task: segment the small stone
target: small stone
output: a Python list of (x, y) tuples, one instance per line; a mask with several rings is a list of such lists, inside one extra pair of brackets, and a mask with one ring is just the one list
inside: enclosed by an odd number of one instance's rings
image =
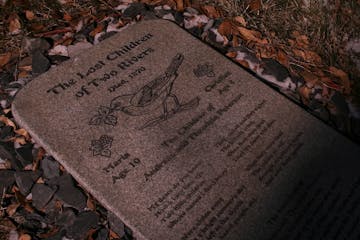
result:
[(8, 187), (12, 186), (15, 181), (14, 175), (14, 171), (10, 170), (0, 170), (0, 195), (1, 197), (5, 188), (5, 192)]
[(61, 176), (60, 177), (54, 178), (49, 181), (49, 185), (53, 184), (54, 185), (58, 187), (58, 190), (55, 196), (60, 200), (64, 202), (67, 205), (73, 207), (78, 210), (83, 210), (86, 206), (86, 201), (87, 199), (85, 195), (81, 190), (81, 189), (75, 186), (72, 178), (69, 174), (65, 174)]
[(50, 179), (55, 177), (59, 177), (60, 175), (59, 163), (52, 157), (50, 156), (46, 157), (41, 161), (41, 167), (43, 171), (43, 177)]
[(193, 35), (197, 37), (201, 36), (202, 32), (202, 29), (198, 27), (194, 27), (187, 30)]
[(199, 13), (199, 11), (194, 8), (190, 7), (186, 7), (188, 8), (185, 8), (185, 11), (190, 13), (194, 15), (198, 15)]
[(10, 73), (6, 72), (1, 72), (0, 75), (0, 86), (4, 87), (4, 88), (13, 80), (13, 76)]
[(23, 47), (25, 51), (29, 53), (33, 53), (37, 51), (41, 52), (39, 53), (43, 53), (47, 50), (50, 49), (51, 46), (48, 41), (42, 38), (26, 38), (23, 43)]
[(33, 160), (33, 156), (32, 152), (33, 146), (32, 144), (25, 144), (27, 145), (23, 145), (23, 146), (16, 149), (15, 150), (16, 154), (17, 153), (18, 160), (19, 159), (23, 166), (25, 166), (29, 164), (32, 164)]
[(5, 126), (1, 129), (0, 138), (0, 139), (7, 140), (9, 138), (13, 137), (15, 134), (13, 130), (13, 127), (9, 126)]
[(331, 101), (336, 107), (337, 114), (341, 114), (345, 116), (347, 116), (349, 113), (349, 109), (348, 104), (345, 99), (344, 95), (341, 94), (337, 92), (334, 92), (333, 96), (331, 97)]
[(46, 240), (64, 240), (68, 239), (64, 237), (66, 232), (64, 231), (66, 230), (62, 230), (58, 231), (55, 235), (53, 235), (50, 237), (43, 239)]
[(26, 222), (23, 223), (23, 227), (27, 229), (31, 229), (37, 231), (39, 231), (39, 229), (45, 229), (47, 226), (48, 225), (46, 219), (42, 216), (34, 212), (32, 213), (24, 213)]
[(125, 226), (124, 224), (116, 215), (109, 211), (107, 215), (108, 220), (110, 224), (110, 229), (116, 233), (121, 237), (125, 235)]
[(109, 232), (106, 228), (102, 228), (96, 232), (95, 236), (95, 240), (105, 240), (109, 239)]
[(184, 14), (183, 14), (180, 12), (175, 11), (174, 14), (175, 19), (176, 23), (182, 25), (184, 22)]
[(11, 161), (11, 159), (15, 158), (15, 155), (14, 151), (9, 150), (12, 148), (5, 146), (7, 145), (0, 144), (0, 159), (4, 161), (8, 160)]
[(214, 24), (214, 19), (210, 19), (204, 27), (203, 31), (206, 32), (212, 28)]
[(37, 183), (37, 184), (34, 185), (31, 192), (32, 194), (32, 203), (37, 209), (41, 209), (45, 207), (51, 199), (57, 190), (53, 189), (46, 185)]
[(65, 229), (73, 225), (76, 218), (76, 215), (74, 211), (70, 208), (65, 208), (63, 212), (59, 215), (55, 222), (56, 225), (64, 228)]
[(166, 20), (175, 21), (175, 20), (174, 16), (170, 13), (167, 14), (162, 17), (162, 18)]
[(50, 54), (49, 59), (51, 63), (52, 64), (57, 65), (69, 59), (70, 59), (70, 57), (59, 55), (51, 55)]
[(38, 75), (45, 72), (49, 69), (51, 65), (49, 60), (39, 51), (35, 51), (32, 55), (32, 71), (33, 75)]
[(16, 172), (15, 173), (15, 180), (18, 187), (21, 193), (25, 196), (27, 196), (30, 192), (32, 187), (36, 181), (41, 175), (41, 172), (39, 171), (18, 171)]
[(68, 57), (69, 56), (68, 51), (68, 50), (67, 46), (62, 45), (58, 45), (56, 46), (49, 51), (49, 55), (51, 56), (52, 55), (59, 55)]
[(145, 5), (143, 3), (135, 2), (136, 3), (132, 3), (129, 7), (125, 9), (122, 16), (125, 18), (134, 18), (138, 15), (140, 15), (146, 11)]
[(75, 239), (75, 240), (79, 239), (85, 239), (85, 237), (90, 229), (95, 228), (98, 224), (99, 218), (97, 214), (95, 212), (91, 211), (84, 211), (86, 212), (81, 212), (76, 218), (74, 222), (70, 227), (66, 229), (66, 236)]

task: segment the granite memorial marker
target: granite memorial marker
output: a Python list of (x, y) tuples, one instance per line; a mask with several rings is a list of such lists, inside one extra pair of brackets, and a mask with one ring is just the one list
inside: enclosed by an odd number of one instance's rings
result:
[(214, 50), (172, 23), (160, 20), (141, 22), (110, 38), (33, 80), (19, 92), (13, 105), (13, 112), (18, 122), (29, 131), (34, 139), (41, 144), (92, 194), (131, 228), (138, 239), (167, 240), (224, 239), (228, 240), (313, 239), (358, 239), (360, 234), (360, 148), (285, 98)]

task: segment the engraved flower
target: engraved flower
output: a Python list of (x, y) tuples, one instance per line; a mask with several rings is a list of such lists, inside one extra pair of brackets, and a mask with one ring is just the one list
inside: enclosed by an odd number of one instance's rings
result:
[(92, 140), (91, 143), (90, 150), (92, 151), (93, 155), (94, 156), (98, 156), (98, 155), (106, 157), (110, 157), (111, 155), (111, 151), (110, 149), (112, 144), (113, 138), (113, 137), (107, 135), (103, 135), (97, 140)]
[(91, 118), (89, 124), (92, 125), (99, 125), (103, 123), (109, 125), (115, 126), (117, 123), (117, 118), (116, 116), (112, 114), (112, 109), (104, 106), (100, 106), (96, 115)]
[(205, 76), (210, 77), (214, 77), (215, 75), (213, 67), (214, 66), (209, 63), (206, 63), (202, 64), (198, 64), (196, 69), (193, 70), (194, 73), (196, 77), (201, 77)]

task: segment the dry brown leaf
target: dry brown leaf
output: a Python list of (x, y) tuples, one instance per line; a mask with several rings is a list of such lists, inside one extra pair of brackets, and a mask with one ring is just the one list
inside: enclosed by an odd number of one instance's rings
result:
[(31, 240), (31, 236), (27, 234), (23, 234), (17, 239), (20, 240)]
[(247, 41), (252, 41), (261, 44), (266, 44), (269, 42), (265, 39), (261, 39), (261, 33), (257, 31), (248, 29), (243, 27), (237, 27), (237, 29), (242, 37)]
[(294, 48), (293, 50), (292, 48), (293, 53), (298, 57), (305, 61), (305, 62), (312, 63), (319, 65), (321, 65), (322, 61), (321, 57), (316, 53), (312, 51), (307, 50), (303, 50)]
[(220, 13), (219, 12), (214, 6), (210, 5), (205, 5), (201, 7), (202, 10), (205, 14), (207, 16), (210, 18), (218, 18), (220, 17)]
[(272, 46), (266, 45), (259, 45), (261, 46), (257, 46), (257, 49), (260, 54), (260, 57), (263, 58), (276, 58), (277, 56), (276, 50)]
[(176, 7), (177, 11), (183, 12), (184, 10), (184, 1), (182, 0), (175, 0), (176, 2)]
[(32, 70), (32, 66), (31, 65), (27, 65), (25, 66), (20, 66), (19, 65), (18, 70), (23, 71), (31, 71)]
[(304, 51), (299, 49), (292, 49), (293, 53), (298, 57), (305, 60), (306, 56)]
[(15, 13), (14, 13), (10, 15), (8, 21), (9, 21), (9, 25), (8, 29), (10, 33), (14, 35), (19, 33), (20, 32), (21, 24), (19, 18), (19, 16)]
[(21, 128), (21, 129), (14, 130), (14, 132), (24, 137), (25, 137), (26, 140), (29, 140), (30, 139), (30, 135), (29, 134), (25, 129)]
[(238, 36), (234, 35), (232, 40), (232, 44), (234, 44), (231, 46), (239, 46), (240, 45), (239, 42)]
[(15, 123), (8, 118), (4, 116), (1, 115), (0, 117), (0, 121), (4, 123), (8, 126), (10, 126), (14, 128), (15, 130), (16, 128), (16, 127)]
[(329, 78), (330, 77), (321, 77), (320, 79), (321, 83), (325, 85), (327, 87), (333, 89), (337, 91), (342, 91), (343, 89), (343, 87)]
[(87, 200), (87, 208), (88, 208), (94, 211), (96, 210), (96, 205), (94, 201), (94, 200), (89, 197)]
[(28, 10), (26, 10), (25, 13), (26, 19), (30, 21), (34, 20), (35, 19), (35, 15), (32, 11)]
[(101, 24), (99, 25), (92, 31), (91, 31), (89, 35), (93, 37), (95, 37), (95, 35), (103, 31), (104, 29), (104, 25)]
[(70, 22), (72, 20), (72, 16), (67, 13), (64, 13), (63, 19), (68, 22)]
[(234, 20), (237, 24), (238, 23), (243, 26), (245, 27), (246, 25), (247, 24), (245, 19), (243, 18), (245, 17), (240, 16), (236, 16), (235, 18), (234, 16)]
[(46, 29), (45, 25), (44, 25), (40, 23), (36, 22), (37, 23), (32, 23), (31, 26), (32, 31), (36, 32), (40, 32), (46, 30)]
[(235, 58), (237, 56), (237, 52), (229, 52), (225, 54), (227, 55), (226, 56), (230, 57), (231, 58)]
[(6, 210), (7, 214), (11, 217), (12, 216), (16, 213), (17, 209), (21, 204), (17, 202), (16, 202), (14, 203), (13, 203), (6, 208)]
[(289, 68), (289, 60), (288, 56), (283, 50), (279, 50), (277, 53), (277, 55), (276, 59), (283, 65), (288, 68)]
[(302, 48), (308, 48), (309, 42), (308, 37), (305, 35), (301, 35), (300, 32), (296, 31), (293, 31), (291, 35), (295, 40), (297, 45)]
[(351, 92), (351, 84), (347, 73), (346, 73), (342, 70), (332, 66), (330, 67), (329, 68), (329, 72), (333, 75), (339, 78), (341, 81), (344, 88), (344, 93), (346, 94), (350, 94)]
[(305, 104), (307, 104), (310, 98), (311, 90), (311, 88), (310, 88), (305, 85), (304, 85), (300, 87), (299, 86), (298, 91), (299, 93), (302, 98), (302, 100), (303, 100)]
[(119, 235), (110, 229), (109, 238), (111, 240), (119, 239), (120, 238)]
[(247, 61), (243, 60), (239, 60), (241, 59), (237, 60), (236, 60), (239, 64), (248, 69), (250, 69), (250, 67)]
[(33, 169), (31, 170), (36, 171), (34, 170), (38, 169), (39, 164), (41, 160), (42, 158), (43, 160), (45, 153), (46, 155), (46, 150), (45, 152), (44, 148), (40, 147), (38, 150), (37, 155), (35, 159), (33, 165)]
[(6, 65), (8, 62), (9, 64), (9, 62), (11, 58), (11, 54), (12, 56), (11, 52), (6, 52), (8, 53), (1, 54), (0, 57), (0, 67), (2, 67)]
[(27, 142), (24, 137), (15, 137), (8, 140), (11, 141), (18, 143), (22, 145), (26, 144)]
[(29, 71), (21, 71), (20, 73), (19, 71), (18, 78), (24, 78), (29, 76), (30, 75)]
[(224, 36), (228, 36), (232, 34), (232, 25), (230, 21), (224, 20), (226, 21), (224, 21), (219, 25), (218, 30), (219, 33)]
[(316, 53), (312, 51), (305, 51), (306, 57), (307, 55), (307, 60), (310, 62), (312, 62), (319, 65), (322, 63), (322, 60), (320, 56)]
[(319, 81), (319, 77), (312, 73), (308, 71), (304, 71), (300, 73), (300, 74), (303, 78), (306, 83), (307, 86), (311, 88), (313, 88), (318, 82)]
[(250, 9), (253, 11), (259, 11), (261, 9), (262, 5), (261, 0), (252, 0), (249, 5)]

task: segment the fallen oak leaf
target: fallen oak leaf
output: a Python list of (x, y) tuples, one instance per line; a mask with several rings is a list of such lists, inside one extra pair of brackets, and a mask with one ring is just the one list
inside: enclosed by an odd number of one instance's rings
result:
[(8, 29), (10, 34), (15, 35), (19, 33), (20, 33), (21, 29), (20, 31), (21, 25), (20, 20), (18, 15), (16, 13), (12, 13), (9, 17), (8, 19), (9, 23)]
[(19, 238), (18, 240), (31, 240), (31, 236), (27, 234), (22, 234)]
[(237, 29), (242, 37), (247, 41), (252, 41), (261, 44), (268, 44), (268, 41), (265, 39), (261, 39), (261, 33), (257, 31), (248, 29), (244, 27), (238, 26)]
[(276, 58), (281, 64), (288, 68), (289, 68), (290, 64), (289, 66), (289, 59), (287, 54), (282, 50), (278, 50)]
[(2, 115), (0, 117), (0, 121), (4, 123), (5, 125), (13, 127), (15, 130), (16, 128), (16, 127), (15, 123), (8, 118)]
[(18, 202), (14, 202), (16, 203), (13, 203), (6, 207), (6, 211), (9, 216), (11, 217), (16, 213), (17, 209), (21, 204)]
[(33, 164), (32, 165), (32, 170), (34, 171), (38, 169), (40, 162), (44, 157), (45, 153), (46, 155), (46, 150), (45, 152), (44, 148), (40, 147), (38, 150), (36, 157), (34, 160)]
[(63, 19), (68, 22), (70, 22), (72, 20), (72, 16), (70, 14), (66, 13), (64, 13)]
[(11, 52), (6, 52), (8, 53), (0, 54), (0, 67), (2, 67), (6, 65), (6, 64), (10, 62), (11, 58), (11, 54), (12, 56)]
[(308, 71), (302, 71), (300, 74), (303, 78), (306, 83), (306, 86), (310, 88), (313, 88), (319, 81), (319, 77), (316, 75)]
[(276, 58), (277, 54), (275, 49), (271, 46), (267, 45), (259, 45), (261, 46), (256, 46), (257, 49), (260, 54), (259, 53), (260, 57), (261, 58)]
[(238, 16), (234, 17), (234, 22), (239, 24), (245, 27), (247, 24), (245, 19), (243, 19), (245, 18), (241, 16)]
[(220, 34), (227, 37), (231, 35), (233, 31), (232, 30), (232, 25), (230, 21), (226, 20), (222, 22), (219, 26), (217, 30)]
[(291, 35), (295, 40), (297, 45), (302, 48), (307, 48), (309, 44), (309, 41), (307, 36), (306, 35), (302, 35), (297, 31), (293, 31)]
[(260, 10), (262, 6), (261, 0), (252, 0), (249, 5), (249, 8), (253, 11), (255, 12)]
[(299, 86), (298, 91), (303, 101), (306, 105), (309, 103), (310, 96), (312, 89), (313, 88), (310, 88), (305, 85), (304, 85), (300, 87)]
[(15, 132), (15, 133), (20, 135), (24, 137), (26, 140), (30, 140), (30, 136), (29, 134), (25, 129), (21, 128), (13, 131)]
[(110, 229), (109, 234), (109, 239), (111, 240), (120, 239), (119, 235), (115, 232)]
[(35, 19), (35, 15), (32, 11), (28, 10), (25, 11), (25, 16), (27, 20), (31, 21)]
[(210, 18), (220, 18), (220, 13), (214, 6), (210, 5), (203, 5), (205, 6), (201, 6), (201, 9), (205, 14), (207, 16)]
[(342, 84), (344, 88), (344, 93), (346, 94), (350, 94), (351, 92), (351, 84), (347, 73), (346, 73), (342, 70), (332, 66), (330, 67), (329, 68), (329, 72), (333, 75), (339, 78), (340, 79)]
[(320, 79), (321, 83), (327, 87), (335, 90), (341, 92), (343, 90), (343, 86), (342, 86), (339, 84), (333, 81), (328, 77), (321, 77)]
[(226, 56), (231, 58), (235, 58), (237, 56), (237, 52), (229, 52), (225, 54), (227, 55)]
[(184, 1), (182, 0), (175, 0), (176, 2), (176, 7), (177, 11), (182, 12), (184, 11)]

